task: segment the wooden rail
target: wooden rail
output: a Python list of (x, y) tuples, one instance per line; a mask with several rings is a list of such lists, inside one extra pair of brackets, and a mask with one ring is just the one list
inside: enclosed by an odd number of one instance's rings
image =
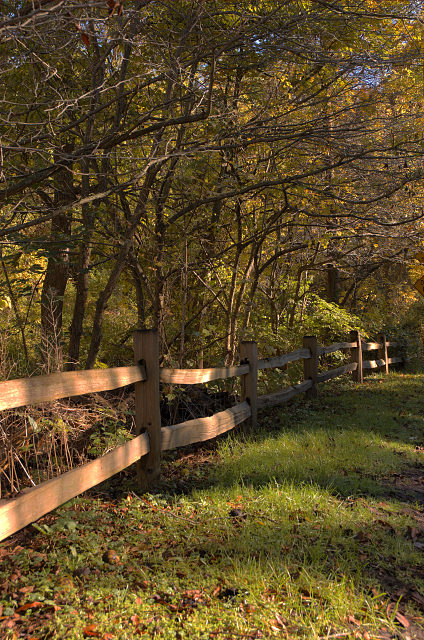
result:
[(272, 407), (284, 403), (303, 392), (305, 392), (311, 388), (313, 384), (311, 380), (306, 380), (298, 385), (294, 385), (288, 388), (271, 394), (264, 395), (258, 396), (258, 408), (262, 409)]
[(386, 362), (385, 360), (381, 359), (377, 360), (375, 360), (363, 361), (363, 369), (374, 369), (379, 368), (385, 366)]
[[(25, 405), (50, 401), (66, 397), (110, 390), (135, 383), (136, 419), (136, 437), (104, 456), (25, 491), (14, 499), (0, 501), (0, 541), (74, 497), (107, 479), (135, 462), (140, 486), (144, 488), (156, 481), (160, 472), (160, 455), (163, 451), (211, 439), (232, 429), (243, 422), (255, 428), (257, 410), (279, 405), (305, 392), (308, 399), (316, 397), (318, 384), (351, 372), (360, 383), (364, 369), (376, 369), (403, 362), (401, 357), (362, 361), (362, 350), (379, 350), (379, 354), (387, 354), (387, 347), (394, 347), (396, 343), (386, 341), (384, 334), (379, 334), (379, 342), (362, 342), (358, 331), (352, 331), (350, 342), (340, 342), (320, 348), (314, 336), (304, 337), (304, 348), (283, 355), (265, 359), (258, 359), (256, 342), (242, 342), (240, 350), (242, 361), (239, 366), (202, 369), (179, 369), (159, 368), (158, 334), (154, 331), (141, 331), (134, 334), (135, 365), (101, 370), (67, 372), (4, 382), (0, 383), (0, 409), (11, 409)], [(192, 385), (240, 375), (242, 382), (241, 402), (230, 408), (208, 417), (196, 419), (161, 428), (159, 383)], [(304, 381), (270, 394), (257, 397), (257, 371), (281, 367), (298, 360), (304, 360)], [(326, 372), (318, 373), (319, 358), (340, 350), (350, 350), (351, 362)]]
[(37, 486), (27, 490), (14, 499), (0, 501), (0, 541), (76, 496), (123, 470), (149, 452), (149, 442), (146, 434), (142, 434), (129, 442), (116, 448), (111, 452), (89, 463), (60, 475)]
[(164, 383), (179, 384), (185, 384), (190, 385), (207, 382), (220, 379), (226, 379), (231, 377), (240, 376), (249, 373), (249, 364), (239, 366), (203, 369), (174, 369), (164, 368), (160, 369), (160, 381)]
[(348, 373), (352, 372), (356, 370), (358, 366), (356, 362), (353, 362), (328, 371), (320, 374), (318, 374), (318, 382), (324, 382)]
[(208, 440), (228, 431), (244, 421), (251, 416), (251, 408), (247, 402), (242, 402), (224, 411), (214, 414), (213, 416), (191, 420), (171, 426), (161, 428), (162, 438), (162, 450), (168, 450), (194, 443)]
[(361, 343), (362, 351), (377, 350), (383, 347), (383, 344), (379, 343), (371, 343), (363, 342)]
[(335, 343), (326, 347), (321, 347), (320, 350), (320, 355), (327, 355), (337, 351), (342, 350), (350, 349), (356, 347), (357, 347), (357, 342), (338, 342), (340, 343)]
[(141, 365), (94, 370), (54, 373), (49, 375), (0, 382), (0, 410), (8, 409), (55, 400), (67, 397), (116, 389), (134, 383), (146, 380), (145, 366)]
[(258, 360), (258, 369), (262, 370), (272, 368), (278, 368), (282, 367), (291, 362), (301, 359), (307, 359), (311, 357), (311, 353), (309, 349), (299, 349), (295, 351), (281, 356), (269, 357), (271, 358), (263, 359)]

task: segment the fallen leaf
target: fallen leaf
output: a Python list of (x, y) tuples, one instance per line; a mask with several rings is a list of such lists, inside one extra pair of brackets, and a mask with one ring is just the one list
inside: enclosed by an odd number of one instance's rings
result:
[(409, 628), (410, 627), (410, 623), (404, 615), (403, 615), (399, 612), (397, 612), (395, 616), (396, 620), (405, 628)]
[(204, 594), (199, 590), (189, 590), (182, 591), (182, 595), (189, 598), (193, 599), (194, 601), (198, 601), (202, 599), (204, 599)]
[(19, 613), (33, 608), (36, 608), (45, 606), (44, 603), (37, 601), (33, 601), (19, 607), (15, 610), (15, 613)]
[(255, 610), (256, 612), (256, 607), (253, 605), (245, 602), (240, 604), (240, 610), (248, 614), (253, 613)]
[(414, 527), (408, 526), (407, 531), (409, 536), (414, 540), (417, 538), (420, 533), (420, 530), (416, 527)]
[(83, 633), (85, 637), (93, 637), (97, 638), (101, 637), (101, 633), (97, 630), (97, 628), (95, 624), (90, 624), (92, 625), (89, 625), (83, 629)]
[(28, 587), (23, 587), (19, 589), (18, 588), (19, 593), (24, 593), (22, 594), (30, 593), (34, 590), (34, 586), (26, 586)]
[(73, 573), (74, 577), (83, 578), (83, 577), (87, 577), (90, 575), (91, 571), (90, 567), (86, 566), (82, 566), (84, 567), (77, 567), (74, 571)]
[(60, 577), (59, 583), (60, 587), (65, 590), (70, 590), (75, 588), (75, 585), (73, 580), (71, 576), (67, 575)]
[(366, 533), (361, 530), (353, 537), (357, 540), (361, 542), (369, 542), (369, 534)]

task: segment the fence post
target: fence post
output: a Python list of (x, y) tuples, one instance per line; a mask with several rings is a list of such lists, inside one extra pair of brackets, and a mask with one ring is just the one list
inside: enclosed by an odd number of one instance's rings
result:
[(351, 361), (356, 362), (358, 366), (356, 370), (352, 372), (352, 379), (359, 383), (363, 383), (362, 351), (361, 336), (359, 331), (355, 330), (351, 330), (349, 337), (351, 342), (357, 342), (357, 347), (351, 348), (350, 352), (351, 354)]
[(317, 384), (318, 368), (319, 352), (317, 338), (316, 336), (303, 336), (303, 348), (309, 349), (311, 353), (311, 357), (303, 360), (304, 366), (304, 381), (312, 379), (312, 387), (306, 391), (306, 398), (311, 399), (317, 397), (318, 393)]
[(134, 341), (134, 356), (136, 364), (142, 362), (146, 368), (147, 380), (135, 383), (135, 418), (137, 435), (144, 432), (148, 434), (150, 446), (150, 451), (137, 462), (137, 479), (140, 489), (147, 489), (159, 479), (160, 473), (161, 441), (161, 425), (159, 379), (159, 337), (156, 329), (134, 331), (133, 337)]
[(381, 347), (378, 351), (378, 358), (385, 361), (385, 364), (379, 369), (385, 372), (387, 375), (389, 372), (389, 366), (387, 361), (388, 357), (387, 351), (386, 336), (384, 333), (379, 333), (377, 337), (377, 341), (382, 344), (382, 349)]
[(248, 363), (250, 368), (249, 372), (241, 377), (241, 399), (249, 403), (251, 410), (251, 416), (247, 422), (246, 420), (245, 432), (249, 432), (257, 427), (257, 389), (258, 367), (258, 358), (257, 343), (253, 341), (242, 341), (240, 344), (240, 359), (243, 364)]

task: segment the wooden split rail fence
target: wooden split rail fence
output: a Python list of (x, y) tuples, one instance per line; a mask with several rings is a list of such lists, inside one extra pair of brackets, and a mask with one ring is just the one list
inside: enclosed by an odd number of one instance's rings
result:
[[(389, 365), (403, 362), (401, 357), (388, 357), (388, 348), (397, 346), (380, 334), (376, 343), (363, 342), (358, 332), (351, 332), (349, 342), (336, 343), (326, 347), (319, 347), (316, 337), (304, 337), (303, 348), (288, 354), (259, 360), (256, 342), (242, 342), (240, 346), (240, 366), (200, 369), (172, 369), (159, 367), (159, 342), (156, 330), (134, 332), (135, 365), (108, 369), (57, 373), (36, 377), (0, 382), (0, 411), (78, 395), (115, 389), (135, 383), (135, 409), (136, 435), (132, 440), (116, 448), (111, 452), (97, 459), (26, 490), (14, 498), (0, 501), (0, 541), (76, 496), (118, 473), (132, 464), (137, 462), (137, 476), (140, 487), (146, 489), (157, 481), (160, 473), (160, 456), (163, 451), (211, 439), (232, 429), (243, 422), (248, 430), (257, 427), (257, 410), (278, 405), (304, 392), (309, 399), (317, 396), (317, 384), (348, 373), (358, 382), (363, 382), (363, 370), (381, 369), (387, 373)], [(208, 417), (191, 420), (162, 428), (160, 410), (160, 383), (192, 385), (236, 376), (241, 376), (241, 401), (233, 407)], [(272, 394), (257, 396), (258, 370), (281, 368), (296, 360), (304, 360), (304, 381)], [(337, 351), (350, 351), (350, 362), (324, 373), (318, 373), (319, 358)], [(378, 359), (363, 361), (362, 351), (378, 351)]]

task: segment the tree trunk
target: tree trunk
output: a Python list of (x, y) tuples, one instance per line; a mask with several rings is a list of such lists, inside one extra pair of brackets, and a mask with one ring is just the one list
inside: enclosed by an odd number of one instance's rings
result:
[(78, 269), (76, 283), (76, 295), (72, 321), (70, 329), (69, 356), (69, 361), (67, 365), (67, 370), (76, 370), (80, 356), (80, 348), (83, 331), (83, 324), (88, 296), (89, 290), (89, 269), (92, 249), (90, 244), (84, 244), (81, 250), (79, 261), (77, 269)]
[[(63, 301), (69, 274), (69, 250), (67, 243), (71, 233), (71, 214), (67, 212), (53, 218), (51, 222), (50, 238), (51, 242), (50, 246), (51, 250), (42, 289), (41, 300), (41, 349), (44, 362), (49, 370), (61, 370), (63, 362), (62, 341), (62, 323)], [(74, 200), (72, 171), (64, 167), (58, 173), (55, 181), (54, 206), (58, 207), (66, 204)], [(62, 150), (67, 154), (70, 150), (69, 145)]]
[(339, 304), (339, 273), (337, 268), (332, 264), (327, 265), (327, 301), (331, 303)]
[(159, 162), (148, 170), (142, 188), (138, 203), (125, 237), (125, 241), (122, 246), (114, 266), (110, 274), (106, 285), (104, 289), (100, 294), (97, 301), (95, 315), (92, 330), (92, 336), (88, 356), (86, 362), (85, 368), (90, 369), (94, 367), (95, 362), (100, 345), (102, 336), (101, 332), (104, 312), (106, 310), (107, 304), (118, 282), (120, 276), (124, 268), (133, 243), (133, 238), (142, 217), (145, 213), (148, 199), (153, 181), (160, 168)]

